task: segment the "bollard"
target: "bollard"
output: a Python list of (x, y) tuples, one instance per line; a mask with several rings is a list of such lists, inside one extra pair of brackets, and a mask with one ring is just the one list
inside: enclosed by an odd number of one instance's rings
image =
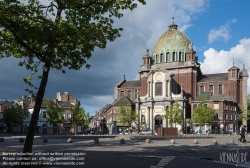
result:
[(43, 143), (47, 143), (48, 141), (48, 139), (43, 139)]
[(217, 144), (217, 140), (215, 139), (213, 139), (212, 142), (215, 146)]
[(173, 139), (171, 139), (170, 142), (171, 144), (175, 144), (175, 140)]
[(98, 139), (94, 139), (94, 144), (98, 144), (99, 142), (99, 140)]
[(67, 141), (68, 143), (72, 143), (73, 142), (71, 138), (68, 138)]
[(120, 144), (124, 144), (125, 142), (125, 140), (124, 139), (120, 139)]
[(193, 140), (194, 145), (195, 144), (198, 144), (198, 140), (194, 139), (196, 140)]
[(151, 141), (148, 137), (146, 140), (146, 143), (150, 143)]

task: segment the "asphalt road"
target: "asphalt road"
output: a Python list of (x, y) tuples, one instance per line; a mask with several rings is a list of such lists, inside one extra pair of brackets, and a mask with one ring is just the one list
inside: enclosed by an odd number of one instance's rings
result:
[[(73, 143), (67, 143), (67, 139), (48, 139), (48, 143), (43, 143), (41, 137), (34, 138), (33, 154), (40, 152), (40, 154), (45, 154), (49, 152), (48, 156), (51, 158), (59, 157), (59, 160), (55, 160), (42, 161), (42, 163), (53, 164), (49, 166), (42, 166), (53, 168), (59, 167), (96, 168), (158, 168), (162, 167), (167, 168), (178, 168), (189, 167), (194, 168), (198, 167), (207, 168), (226, 167), (224, 168), (237, 167), (250, 167), (249, 163), (250, 161), (250, 146), (249, 137), (247, 137), (248, 142), (243, 144), (236, 140), (240, 137), (230, 136), (216, 136), (208, 138), (209, 137), (192, 137), (192, 136), (180, 139), (175, 139), (176, 143), (172, 145), (168, 139), (155, 139), (150, 142), (152, 143), (146, 143), (144, 139), (138, 140), (126, 140), (129, 138), (122, 136), (115, 139), (113, 138), (99, 138), (99, 144), (94, 144), (93, 138), (77, 139), (73, 139)], [(3, 161), (3, 157), (7, 157), (6, 154), (22, 152), (23, 143), (19, 143), (18, 138), (6, 137), (4, 142), (0, 142), (0, 167), (12, 167), (1, 165), (2, 163), (8, 161)], [(244, 156), (246, 160), (240, 158), (240, 161), (236, 161), (231, 159), (223, 159), (223, 154), (229, 154), (236, 155), (237, 153)], [(61, 165), (66, 162), (77, 164), (85, 164), (80, 166), (67, 165), (66, 167)], [(76, 156), (84, 160), (75, 161), (65, 160)], [(119, 139), (124, 138), (126, 143), (121, 145)], [(216, 139), (218, 143), (217, 145), (213, 145), (211, 141)], [(48, 157), (44, 155), (43, 156), (38, 155), (34, 158)], [(198, 140), (198, 144), (193, 143), (194, 138)], [(230, 144), (230, 140), (234, 140), (234, 144)], [(66, 155), (66, 153), (71, 155), (66, 156), (61, 156), (60, 154)], [(17, 159), (16, 155), (13, 159)], [(242, 159), (244, 163), (240, 163)], [(72, 155), (73, 154), (80, 154), (78, 155)], [(49, 154), (54, 154), (55, 156)]]

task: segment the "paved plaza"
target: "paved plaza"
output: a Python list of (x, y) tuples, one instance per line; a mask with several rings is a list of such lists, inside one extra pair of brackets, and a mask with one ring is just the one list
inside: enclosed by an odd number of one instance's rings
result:
[[(75, 137), (72, 143), (68, 143), (67, 139), (47, 137), (49, 142), (43, 143), (44, 137), (36, 137), (34, 140), (33, 149), (33, 153), (41, 154), (52, 153), (56, 154), (57, 156), (69, 154), (68, 156), (63, 156), (61, 160), (53, 160), (41, 161), (45, 164), (52, 164), (49, 166), (42, 166), (45, 167), (56, 168), (65, 167), (102, 168), (126, 168), (130, 167), (139, 168), (171, 168), (175, 167), (179, 168), (184, 167), (200, 167), (204, 168), (213, 166), (214, 167), (223, 167), (227, 168), (234, 167), (250, 167), (250, 146), (249, 137), (245, 138), (249, 141), (246, 143), (241, 143), (236, 140), (240, 137), (239, 136), (217, 135), (205, 136), (189, 135), (177, 138), (174, 138), (175, 142), (173, 145), (169, 139), (163, 139), (151, 136), (139, 136), (132, 138), (128, 135), (122, 136), (123, 135), (115, 137), (103, 136), (89, 136)], [(10, 166), (3, 165), (3, 157), (6, 157), (6, 154), (22, 153), (23, 143), (20, 143), (18, 137), (4, 137), (5, 141), (0, 143), (0, 152), (1, 158), (0, 167), (12, 167)], [(78, 153), (77, 157), (82, 158), (79, 162), (73, 164), (83, 164), (80, 166), (63, 166), (58, 162), (65, 161), (66, 158), (71, 156)], [(225, 157), (227, 154), (231, 155), (235, 158), (232, 159)], [(146, 144), (145, 140), (146, 138), (150, 138), (151, 142)], [(95, 137), (99, 139), (99, 143), (95, 144), (94, 141)], [(120, 140), (120, 139), (125, 139), (125, 143), (121, 145)], [(217, 140), (217, 145), (213, 145), (213, 140)], [(194, 144), (194, 139), (198, 140), (198, 144)], [(236, 158), (236, 153), (239, 156), (238, 161)]]

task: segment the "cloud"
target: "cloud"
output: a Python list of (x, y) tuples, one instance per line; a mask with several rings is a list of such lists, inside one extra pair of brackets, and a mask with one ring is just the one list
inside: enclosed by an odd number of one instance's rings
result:
[[(179, 25), (179, 30), (184, 31), (188, 29), (191, 25), (190, 22), (193, 17), (197, 17), (197, 14), (203, 12), (207, 4), (208, 0), (191, 0), (193, 2), (180, 0), (168, 0), (167, 2), (159, 0), (147, 0), (147, 5), (140, 5), (133, 11), (124, 11), (124, 18), (116, 19), (115, 22), (114, 27), (121, 27), (125, 29), (121, 32), (121, 37), (112, 42), (108, 42), (107, 47), (103, 50), (96, 48), (88, 62), (91, 66), (91, 69), (82, 68), (78, 71), (69, 70), (64, 75), (59, 71), (53, 69), (50, 71), (49, 78), (45, 94), (45, 96), (51, 96), (51, 98), (55, 98), (58, 91), (62, 93), (67, 92), (75, 98), (78, 98), (81, 102), (82, 106), (87, 108), (86, 111), (101, 109), (105, 105), (113, 102), (114, 89), (113, 86), (119, 82), (125, 73), (127, 80), (133, 80), (138, 79), (138, 71), (142, 63), (142, 58), (145, 53), (145, 49), (147, 48), (152, 52), (154, 45), (161, 35), (168, 30), (168, 26), (173, 23), (171, 17), (176, 16), (175, 23)], [(0, 91), (0, 99), (15, 99), (17, 95), (29, 94), (24, 91), (24, 89), (29, 87), (21, 80), (31, 73), (23, 68), (18, 67), (18, 60), (13, 58), (0, 59), (0, 72), (6, 72), (0, 75), (1, 84)], [(40, 81), (36, 78), (33, 78), (34, 85), (39, 86)], [(38, 74), (41, 75), (41, 68)], [(43, 0), (44, 3), (48, 1)]]
[[(201, 66), (202, 72), (205, 74), (220, 73), (226, 73), (228, 69), (232, 66), (234, 61), (234, 65), (241, 69), (242, 69), (244, 63), (245, 67), (248, 71), (250, 74), (250, 47), (249, 49), (250, 43), (250, 38), (244, 38), (239, 41), (239, 43), (234, 47), (233, 47), (228, 51), (222, 50), (218, 51), (214, 50), (216, 49), (210, 48), (204, 52), (204, 58), (205, 56), (204, 62), (201, 62)], [(250, 90), (250, 79), (248, 79), (248, 93)]]
[(229, 21), (224, 25), (220, 26), (220, 28), (219, 29), (215, 29), (215, 28), (211, 30), (210, 31), (208, 35), (208, 41), (209, 43), (213, 42), (217, 40), (223, 39), (226, 43), (231, 36), (230, 34), (231, 30), (230, 26), (232, 23), (236, 23), (238, 21), (235, 19), (231, 19), (233, 20)]

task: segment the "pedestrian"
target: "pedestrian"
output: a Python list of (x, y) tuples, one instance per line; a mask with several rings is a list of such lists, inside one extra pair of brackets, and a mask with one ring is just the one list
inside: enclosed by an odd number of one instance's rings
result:
[(246, 130), (246, 126), (244, 125), (241, 129), (241, 134), (240, 132), (241, 138), (238, 140), (241, 142), (246, 142), (245, 137)]
[[(241, 124), (239, 132), (240, 136), (241, 135), (241, 131), (243, 127), (243, 124)], [(241, 141), (241, 137), (242, 138), (241, 136), (238, 140), (239, 141)]]

